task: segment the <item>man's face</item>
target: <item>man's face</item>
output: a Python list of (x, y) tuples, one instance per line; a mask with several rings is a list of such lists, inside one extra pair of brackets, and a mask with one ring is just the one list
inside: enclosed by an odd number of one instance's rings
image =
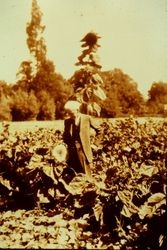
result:
[(74, 117), (74, 119), (77, 115), (79, 111), (77, 110), (79, 109), (72, 109), (71, 112), (72, 117)]
[(71, 110), (67, 110), (68, 115), (72, 118), (75, 118), (79, 112), (77, 109), (69, 109)]

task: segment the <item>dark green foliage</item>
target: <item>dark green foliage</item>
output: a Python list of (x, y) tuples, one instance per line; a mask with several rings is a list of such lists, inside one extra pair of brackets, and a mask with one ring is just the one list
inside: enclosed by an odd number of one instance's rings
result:
[(84, 51), (83, 49), (81, 56), (78, 57), (78, 62), (76, 63), (77, 67), (78, 65), (83, 66), (83, 65), (88, 66), (90, 66), (94, 68), (101, 69), (102, 66), (99, 64), (97, 55), (96, 54), (97, 48), (101, 46), (98, 44), (98, 39), (100, 38), (97, 33), (91, 32), (90, 32), (85, 35), (85, 37), (80, 41), (84, 44), (81, 45), (81, 47), (87, 47)]
[[(42, 36), (45, 28), (41, 23), (42, 19), (42, 13), (40, 9), (36, 0), (32, 0), (32, 4), (31, 19), (27, 26), (26, 30), (27, 34), (27, 42), (28, 48), (32, 57), (32, 61), (23, 61), (20, 66), (19, 72), (17, 74), (18, 79), (17, 83), (13, 87), (13, 91), (20, 91), (19, 88), (29, 96), (32, 91), (37, 99), (38, 105), (35, 107), (29, 107), (29, 111), (26, 111), (27, 108), (23, 107), (23, 112), (21, 111), (24, 101), (18, 101), (17, 102), (15, 98), (12, 102), (16, 102), (14, 110), (12, 110), (12, 115), (16, 121), (16, 119), (27, 120), (31, 119), (31, 112), (33, 113), (32, 109), (35, 109), (35, 115), (36, 116), (32, 115), (32, 119), (36, 118), (40, 120), (52, 120), (56, 118), (62, 118), (62, 106), (70, 94), (71, 90), (69, 86), (61, 75), (55, 72), (55, 67), (52, 61), (48, 60), (46, 55), (47, 51), (45, 41)], [(59, 104), (61, 99), (61, 105)], [(19, 102), (21, 103), (19, 108)], [(39, 112), (38, 111), (36, 115), (37, 108)]]
[(0, 121), (9, 120), (10, 120), (12, 119), (11, 114), (11, 108), (10, 103), (11, 105), (10, 91), (11, 93), (10, 87), (5, 83), (7, 82), (1, 81), (0, 82)]
[(38, 100), (40, 104), (38, 116), (37, 114), (37, 120), (54, 120), (55, 118), (55, 109), (56, 109), (55, 105), (54, 98), (50, 96), (49, 92), (47, 92), (43, 90), (42, 89), (39, 93), (38, 91)]
[(103, 79), (104, 84), (104, 88), (107, 96), (106, 100), (102, 103), (102, 112), (101, 114), (103, 117), (108, 116), (106, 117), (133, 115), (139, 116), (145, 112), (145, 102), (143, 97), (137, 88), (137, 84), (126, 74), (124, 73), (119, 69), (113, 69), (115, 70), (104, 72), (102, 72), (101, 75)]
[(33, 71), (32, 62), (30, 61), (23, 61), (21, 64), (17, 73), (17, 77), (18, 79), (16, 83), (16, 84), (13, 85), (12, 88), (15, 92), (16, 91), (19, 89), (23, 89), (21, 90), (28, 92), (28, 94), (31, 90), (31, 88), (33, 80)]
[(13, 92), (12, 96), (11, 113), (13, 122), (14, 121), (35, 120), (39, 111), (39, 103), (33, 91), (29, 92), (19, 89), (18, 90)]
[(96, 33), (92, 32), (90, 32), (80, 41), (83, 42), (83, 43), (81, 47), (88, 47), (88, 48), (82, 51), (82, 55), (78, 57), (78, 62), (75, 64), (78, 66), (83, 66), (80, 70), (76, 71), (69, 81), (73, 88), (73, 95), (69, 98), (71, 99), (79, 101), (81, 104), (81, 112), (95, 116), (100, 116), (101, 107), (100, 106), (100, 100), (104, 100), (106, 98), (105, 94), (103, 90), (103, 81), (99, 73), (100, 73), (99, 69), (101, 69), (101, 65), (97, 62), (97, 57), (96, 53), (99, 46), (101, 45), (98, 45), (98, 39), (100, 38)]
[[(1, 185), (0, 207), (2, 211), (1, 231), (5, 236), (2, 242), (6, 246), (11, 243), (13, 232), (23, 229), (22, 221), (29, 217), (29, 223), (27, 222), (25, 228), (21, 233), (26, 237), (28, 232), (31, 242), (23, 237), (15, 239), (14, 244), (19, 243), (22, 247), (25, 243), (28, 248), (36, 246), (69, 249), (73, 248), (106, 249), (155, 249), (165, 249), (166, 235), (166, 184), (167, 176), (166, 165), (167, 137), (166, 124), (163, 120), (159, 121), (150, 120), (142, 124), (133, 119), (125, 119), (112, 122), (107, 121), (101, 123), (99, 131), (91, 140), (94, 158), (93, 179), (87, 179), (84, 174), (77, 174), (67, 167), (65, 155), (62, 157), (65, 147), (62, 141), (62, 132), (51, 129), (39, 129), (34, 132), (15, 133), (9, 137), (8, 124), (4, 124), (4, 130), (0, 136), (1, 146), (0, 163)], [(40, 234), (45, 227), (48, 234)], [(9, 219), (13, 229), (8, 225)], [(48, 200), (45, 204), (43, 196)], [(10, 209), (16, 212), (4, 211)], [(50, 240), (54, 238), (52, 246)], [(27, 209), (36, 209), (26, 212)]]
[(46, 51), (47, 51), (44, 39), (41, 36), (45, 28), (46, 27), (41, 24), (42, 14), (42, 12), (41, 12), (37, 2), (37, 0), (32, 0), (31, 20), (27, 25), (26, 31), (28, 36), (27, 40), (27, 44), (30, 52), (34, 57), (36, 60), (36, 66), (38, 70), (38, 68), (42, 62), (46, 60)]
[(149, 98), (147, 102), (148, 112), (148, 113), (153, 114), (164, 114), (164, 105), (167, 104), (167, 83), (161, 82), (154, 82), (151, 87), (148, 93), (149, 93)]

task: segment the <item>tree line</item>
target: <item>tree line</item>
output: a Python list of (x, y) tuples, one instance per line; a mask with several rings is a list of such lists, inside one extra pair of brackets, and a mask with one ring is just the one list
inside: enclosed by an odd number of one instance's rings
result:
[[(0, 120), (18, 121), (33, 120), (47, 120), (62, 119), (64, 115), (63, 107), (68, 98), (78, 99), (87, 105), (84, 112), (103, 117), (117, 117), (131, 115), (137, 116), (154, 115), (163, 115), (165, 104), (167, 104), (167, 83), (161, 81), (157, 82), (153, 82), (148, 94), (148, 100), (144, 98), (138, 89), (137, 83), (128, 75), (120, 69), (115, 69), (107, 71), (101, 71), (102, 67), (99, 62), (96, 53), (99, 46), (98, 41), (100, 38), (96, 33), (89, 33), (81, 40), (83, 49), (82, 53), (78, 58), (77, 66), (82, 67), (76, 71), (70, 79), (65, 79), (61, 74), (57, 73), (53, 62), (47, 58), (47, 47), (42, 35), (45, 28), (42, 24), (42, 13), (38, 4), (37, 0), (32, 0), (31, 19), (27, 24), (26, 28), (27, 40), (27, 45), (32, 59), (21, 62), (20, 66), (17, 73), (17, 81), (12, 85), (2, 80), (0, 82)], [(96, 92), (96, 95), (91, 94)], [(105, 93), (105, 99), (103, 92)]]

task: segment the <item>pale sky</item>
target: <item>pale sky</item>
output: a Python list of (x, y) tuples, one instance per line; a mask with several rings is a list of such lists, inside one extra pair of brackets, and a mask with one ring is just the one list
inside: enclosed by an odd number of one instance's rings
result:
[[(66, 78), (71, 77), (75, 71), (79, 69), (75, 64), (79, 55), (81, 54), (81, 45), (80, 41), (88, 32), (93, 31), (97, 33), (101, 36), (99, 43), (101, 46), (98, 51), (100, 58), (100, 62), (102, 66), (102, 70), (112, 70), (119, 67), (125, 73), (133, 78), (142, 94), (146, 96), (147, 92), (150, 88), (152, 83), (156, 81), (160, 81), (167, 82), (167, 0), (38, 0), (39, 7), (43, 13), (42, 22), (46, 27), (43, 36), (46, 42), (47, 48), (47, 57), (54, 62), (56, 68), (56, 72), (61, 74)], [(14, 83), (16, 80), (16, 76), (20, 63), (24, 60), (29, 60), (30, 56), (26, 42), (26, 24), (30, 21), (31, 15), (31, 0), (0, 0), (0, 80), (4, 80), (9, 83)]]

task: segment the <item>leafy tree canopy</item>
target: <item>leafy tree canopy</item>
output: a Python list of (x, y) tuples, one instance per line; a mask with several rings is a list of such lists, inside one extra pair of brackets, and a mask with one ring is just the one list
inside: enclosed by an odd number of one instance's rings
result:
[(107, 98), (103, 105), (103, 115), (112, 116), (116, 116), (130, 114), (137, 114), (135, 115), (142, 113), (144, 108), (144, 99), (140, 92), (138, 91), (137, 86), (137, 85), (132, 78), (119, 69), (115, 69), (111, 71), (102, 72), (102, 76), (104, 84), (104, 88), (106, 92)]
[(164, 112), (164, 105), (167, 104), (167, 83), (161, 82), (162, 81), (158, 82), (154, 82), (151, 87), (149, 91), (148, 90), (149, 96), (149, 98), (147, 102), (147, 106), (149, 111), (149, 113), (154, 114), (163, 114)]
[(149, 91), (148, 90), (149, 96), (148, 102), (153, 101), (159, 102), (165, 104), (167, 103), (167, 83), (161, 82), (162, 81), (158, 82), (154, 82), (151, 87)]
[[(17, 74), (18, 80), (16, 84), (13, 88), (13, 90), (17, 90), (21, 88), (21, 90), (26, 91), (29, 93), (33, 91), (39, 102), (41, 101), (42, 106), (41, 91), (48, 92), (47, 96), (49, 96), (52, 100), (51, 102), (55, 102), (50, 106), (54, 107), (51, 111), (56, 110), (54, 117), (59, 118), (61, 117), (61, 111), (62, 107), (59, 103), (60, 98), (62, 105), (68, 97), (71, 90), (70, 86), (66, 82), (66, 81), (60, 74), (56, 73), (54, 63), (47, 58), (47, 48), (44, 40), (42, 36), (45, 29), (45, 26), (42, 25), (42, 13), (38, 5), (37, 0), (32, 0), (32, 4), (31, 19), (27, 24), (26, 33), (27, 31), (27, 44), (32, 60), (28, 61), (23, 61), (20, 66), (19, 70)], [(43, 118), (40, 116), (46, 112), (40, 111), (40, 114), (37, 116), (41, 119), (46, 119), (45, 114)], [(48, 105), (50, 105), (50, 100), (47, 97)], [(58, 102), (58, 107), (56, 108), (55, 106)]]
[(12, 109), (11, 107), (12, 120), (17, 121), (32, 120), (36, 119), (37, 115), (39, 111), (39, 103), (33, 91), (29, 92), (19, 89), (17, 91), (13, 91), (12, 98)]

